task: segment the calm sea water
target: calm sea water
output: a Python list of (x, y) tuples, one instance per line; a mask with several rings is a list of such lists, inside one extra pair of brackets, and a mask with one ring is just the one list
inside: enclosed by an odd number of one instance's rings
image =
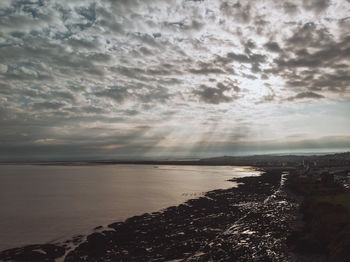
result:
[(233, 187), (235, 183), (226, 181), (232, 178), (259, 174), (258, 172), (242, 167), (171, 166), (117, 165), (81, 166), (67, 166), (1, 165), (0, 170), (0, 250), (28, 244), (41, 243), (57, 240), (63, 240), (77, 234), (85, 234), (97, 226), (123, 220), (131, 216), (154, 211), (181, 203), (190, 198), (198, 197), (204, 192), (215, 189)]

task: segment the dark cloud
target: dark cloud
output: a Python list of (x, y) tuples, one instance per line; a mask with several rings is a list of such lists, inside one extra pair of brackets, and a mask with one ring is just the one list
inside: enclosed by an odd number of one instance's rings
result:
[(331, 3), (331, 1), (329, 0), (308, 0), (306, 1), (302, 1), (303, 5), (303, 7), (307, 10), (312, 10), (316, 12), (317, 13), (319, 13), (327, 9)]
[(87, 106), (79, 107), (77, 106), (67, 107), (63, 109), (66, 111), (83, 114), (99, 114), (108, 113), (108, 111), (104, 108), (93, 106), (89, 105), (91, 106)]
[(96, 25), (102, 27), (106, 32), (104, 33), (111, 33), (121, 35), (125, 34), (125, 32), (123, 24), (117, 21), (112, 11), (102, 7), (100, 7), (96, 9), (97, 18)]
[(214, 74), (226, 74), (226, 73), (222, 68), (218, 67), (213, 67), (213, 65), (209, 63), (200, 62), (198, 65), (198, 68), (193, 68), (189, 69), (189, 72), (193, 74), (201, 74), (205, 75)]
[(56, 110), (64, 106), (65, 105), (64, 103), (56, 102), (44, 102), (40, 103), (34, 103), (32, 106), (33, 109), (36, 110)]
[(304, 47), (319, 47), (324, 44), (327, 45), (334, 41), (332, 36), (327, 29), (323, 27), (319, 27), (313, 22), (309, 22), (307, 23), (306, 23), (296, 27), (291, 37), (287, 38), (285, 42), (288, 45), (293, 48), (295, 48), (295, 46)]
[(276, 52), (278, 53), (282, 51), (278, 43), (276, 42), (270, 41), (272, 42), (268, 42), (263, 46), (266, 48), (270, 51), (272, 52)]
[(313, 92), (304, 92), (300, 93), (292, 97), (289, 97), (288, 100), (291, 101), (302, 99), (308, 99), (306, 98), (313, 99), (320, 99), (325, 98), (324, 96)]
[(242, 73), (242, 77), (252, 80), (255, 80), (259, 78), (254, 75)]
[(95, 93), (96, 96), (99, 97), (104, 97), (112, 99), (118, 103), (122, 103), (126, 101), (128, 99), (134, 96), (133, 94), (129, 92), (127, 88), (123, 87), (114, 86)]
[(292, 15), (296, 14), (298, 11), (298, 6), (296, 4), (286, 1), (288, 2), (284, 2), (283, 4), (283, 8), (286, 13)]
[(169, 93), (168, 89), (164, 87), (158, 86), (157, 88), (149, 89), (146, 91), (137, 95), (141, 102), (142, 101), (144, 103), (159, 102), (157, 103), (165, 103), (169, 100), (172, 95), (170, 94)]
[(163, 87), (149, 88), (145, 88), (141, 86), (137, 88), (119, 87), (117, 86), (113, 86), (98, 92), (94, 93), (98, 97), (102, 97), (109, 98), (121, 104), (128, 100), (136, 100), (145, 103), (155, 102), (155, 101), (164, 103), (169, 99), (171, 95), (169, 94), (168, 89)]
[(321, 90), (325, 89), (329, 91), (342, 93), (349, 89), (349, 85), (348, 84), (350, 80), (350, 71), (349, 69), (347, 70), (337, 70), (333, 73), (320, 74), (317, 78), (314, 79), (314, 81), (310, 81), (308, 82), (308, 86), (313, 90)]
[(261, 54), (257, 54), (253, 53), (249, 54), (238, 54), (233, 52), (229, 52), (226, 56), (222, 57), (218, 56), (217, 57), (215, 61), (216, 63), (220, 63), (223, 65), (230, 64), (228, 63), (236, 62), (246, 64), (250, 64), (251, 66), (251, 70), (253, 73), (260, 72), (260, 64), (266, 61), (266, 56)]
[(265, 61), (266, 57), (265, 55), (257, 54), (246, 55), (242, 54), (237, 54), (235, 53), (231, 52), (227, 54), (227, 57), (229, 61), (235, 61), (243, 63), (260, 63)]
[(242, 5), (239, 1), (235, 3), (227, 1), (226, 1), (221, 4), (220, 9), (224, 15), (225, 15), (230, 18), (231, 18), (240, 23), (249, 23), (251, 19), (251, 7), (249, 3), (245, 4), (247, 5)]
[(347, 36), (342, 37), (337, 41), (331, 37), (329, 33), (326, 32), (325, 28), (319, 28), (314, 24), (305, 24), (297, 29), (292, 37), (285, 39), (285, 45), (289, 47), (284, 49), (274, 61), (274, 69), (270, 72), (282, 76), (286, 81), (287, 86), (297, 91), (307, 88), (310, 92), (319, 91), (344, 92), (348, 87), (347, 82), (350, 75), (350, 70), (347, 62), (350, 55), (350, 43)]
[(226, 72), (219, 68), (202, 68), (198, 69), (189, 69), (189, 72), (193, 74), (201, 74), (205, 75), (214, 74), (226, 74)]
[(209, 104), (217, 104), (230, 102), (236, 99), (237, 97), (236, 95), (232, 94), (232, 91), (239, 92), (240, 90), (239, 86), (233, 85), (225, 85), (222, 83), (218, 83), (216, 87), (209, 87), (205, 85), (201, 85), (198, 89), (193, 90), (193, 94), (198, 97), (200, 101)]
[(256, 48), (257, 47), (255, 42), (251, 39), (248, 39), (248, 40), (242, 43), (242, 44), (245, 48), (245, 53), (247, 54), (251, 54), (252, 50)]

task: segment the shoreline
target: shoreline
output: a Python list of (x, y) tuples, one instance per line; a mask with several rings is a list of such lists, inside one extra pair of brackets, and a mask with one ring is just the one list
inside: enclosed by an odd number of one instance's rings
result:
[[(52, 244), (34, 245), (7, 250), (0, 252), (0, 260), (25, 261), (53, 261), (57, 259), (68, 262), (75, 261), (147, 261), (152, 260), (159, 261), (180, 259), (178, 261), (200, 261), (235, 258), (239, 261), (256, 261), (256, 259), (285, 259), (290, 256), (287, 250), (286, 242), (287, 236), (295, 227), (291, 220), (295, 220), (298, 205), (285, 194), (280, 193), (276, 195), (280, 186), (282, 169), (267, 169), (262, 175), (233, 179), (238, 183), (237, 187), (210, 191), (200, 198), (190, 200), (177, 206), (171, 206), (159, 212), (147, 213), (140, 216), (131, 217), (122, 222), (113, 223), (107, 227), (97, 227), (95, 232), (84, 238), (80, 237), (60, 243)], [(72, 244), (78, 246), (72, 250), (68, 250)], [(283, 208), (283, 212), (277, 211)]]
[[(156, 169), (151, 166), (141, 166), (129, 165), (127, 166), (68, 167), (14, 166), (1, 168), (0, 182), (2, 190), (2, 199), (3, 206), (0, 218), (0, 252), (9, 249), (37, 243), (51, 243), (55, 240), (62, 241), (79, 234), (87, 235), (93, 232), (92, 229), (99, 225), (107, 225), (116, 221), (123, 221), (129, 217), (155, 211), (161, 210), (173, 205), (178, 205), (192, 198), (198, 197), (208, 191), (216, 189), (223, 189), (235, 186), (234, 182), (226, 182), (233, 177), (242, 175), (261, 174), (251, 169), (244, 169), (240, 167), (206, 167), (160, 166)], [(14, 190), (19, 187), (24, 188), (24, 192)]]

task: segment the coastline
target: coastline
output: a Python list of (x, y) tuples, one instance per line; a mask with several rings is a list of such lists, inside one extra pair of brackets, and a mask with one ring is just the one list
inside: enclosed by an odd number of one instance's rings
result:
[[(190, 199), (198, 197), (211, 190), (228, 188), (237, 185), (233, 182), (228, 182), (232, 177), (257, 174), (261, 172), (247, 170), (242, 167), (161, 166), (157, 168), (153, 166), (121, 165), (110, 166), (60, 167), (54, 166), (16, 166), (0, 167), (0, 180), (2, 212), (0, 216), (0, 251), (37, 243), (49, 243), (68, 239), (75, 235), (81, 234), (86, 235), (92, 233), (94, 228), (99, 225), (104, 226), (117, 221), (122, 221), (133, 216), (164, 209), (173, 205), (178, 205)], [(15, 190), (19, 188), (24, 190)]]
[[(54, 261), (58, 258), (67, 262), (76, 261), (147, 261), (151, 260), (160, 261), (172, 260), (187, 261), (228, 260), (233, 257), (238, 261), (260, 261), (266, 259), (285, 260), (292, 261), (286, 243), (287, 236), (294, 230), (298, 204), (295, 199), (291, 199), (280, 187), (282, 169), (270, 169), (258, 176), (233, 179), (240, 185), (227, 189), (220, 189), (207, 192), (203, 197), (189, 200), (183, 204), (166, 208), (162, 211), (129, 218), (123, 222), (114, 223), (107, 227), (97, 227), (96, 232), (89, 235), (85, 239), (80, 237), (60, 243), (29, 246), (7, 250), (0, 253), (0, 260), (23, 261), (24, 257), (28, 261)], [(72, 244), (76, 246), (73, 250), (69, 250)]]

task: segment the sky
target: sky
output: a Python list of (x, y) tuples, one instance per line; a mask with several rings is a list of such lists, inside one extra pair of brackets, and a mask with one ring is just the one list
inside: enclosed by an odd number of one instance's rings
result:
[(112, 0), (89, 1), (47, 0), (0, 0), (0, 160), (35, 160), (177, 158), (273, 153), (349, 151), (350, 145), (350, 0), (297, 0), (293, 1), (251, 0), (232, 1), (216, 0)]

